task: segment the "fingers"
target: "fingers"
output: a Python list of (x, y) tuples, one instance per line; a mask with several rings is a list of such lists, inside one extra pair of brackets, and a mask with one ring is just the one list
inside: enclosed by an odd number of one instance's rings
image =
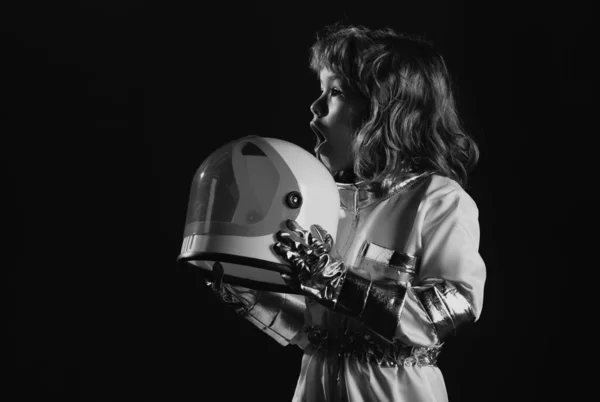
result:
[(293, 244), (297, 245), (296, 249), (302, 245), (307, 246), (307, 239), (293, 231), (284, 230), (277, 232), (276, 237), (280, 241), (289, 244), (290, 246)]
[(275, 234), (275, 238), (283, 245), (287, 246), (290, 250), (298, 252), (304, 254), (309, 250), (307, 239), (301, 237), (295, 232), (286, 230), (282, 230)]
[(305, 232), (305, 230), (297, 221), (293, 220), (287, 220), (286, 223), (286, 225), (290, 230), (297, 231)]
[(276, 254), (277, 254), (284, 260), (289, 263), (291, 267), (294, 271), (296, 273), (305, 268), (304, 255), (299, 252), (295, 251), (288, 245), (283, 243), (275, 243), (272, 247)]
[(331, 235), (324, 229), (318, 225), (311, 225), (311, 233), (309, 237), (309, 243), (317, 257), (322, 255), (330, 252), (333, 246), (333, 239)]
[(289, 264), (294, 271), (295, 276), (301, 273), (310, 274), (311, 267), (319, 265), (322, 258), (332, 250), (333, 246), (333, 237), (324, 229), (318, 225), (312, 225), (309, 232), (304, 229), (295, 220), (289, 220), (285, 222), (289, 230), (282, 230), (277, 232), (275, 236), (278, 242), (272, 246), (275, 253), (277, 254)]
[(319, 225), (314, 225), (315, 230), (318, 232), (322, 242), (328, 245), (329, 250), (333, 249), (333, 245), (334, 241), (332, 235)]
[(323, 240), (323, 233), (318, 229), (317, 225), (312, 225), (310, 230), (309, 239), (309, 244), (311, 244), (311, 245), (316, 242), (322, 242)]
[(319, 225), (314, 224), (316, 225), (312, 225), (311, 229), (311, 233), (321, 241), (325, 243), (328, 243), (333, 241), (331, 234), (322, 227)]
[(305, 258), (307, 265), (312, 267), (319, 263), (320, 257), (321, 254), (318, 254), (316, 251), (306, 256)]
[(286, 225), (290, 230), (294, 232), (299, 236), (305, 239), (307, 239), (309, 234), (309, 232), (303, 228), (299, 223), (294, 220), (286, 220)]
[(289, 230), (283, 230), (276, 233), (276, 237), (279, 242), (288, 246), (292, 251), (296, 251), (302, 254), (310, 254), (314, 253), (318, 256), (330, 252), (333, 247), (333, 238), (328, 232), (319, 225), (312, 225), (309, 232), (304, 230), (295, 220), (289, 220), (285, 222)]
[(292, 256), (296, 254), (289, 246), (283, 243), (278, 242), (273, 245), (273, 249), (275, 252), (277, 254), (285, 260), (289, 262), (289, 261), (292, 257)]
[(286, 244), (279, 243), (275, 243), (272, 247), (276, 254), (277, 254), (290, 265), (290, 269), (291, 267), (295, 276), (300, 272), (309, 269), (307, 265), (307, 254), (303, 252), (299, 251), (294, 251), (291, 247)]

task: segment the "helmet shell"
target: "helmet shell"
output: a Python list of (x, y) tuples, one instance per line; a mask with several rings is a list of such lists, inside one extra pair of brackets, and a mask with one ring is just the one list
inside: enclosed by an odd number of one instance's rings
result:
[(307, 230), (314, 224), (319, 224), (335, 238), (337, 231), (340, 204), (338, 188), (329, 171), (316, 157), (297, 145), (280, 139), (251, 136), (247, 136), (224, 145), (208, 156), (197, 170), (193, 178), (187, 212), (182, 247), (178, 260), (210, 272), (215, 261), (220, 261), (223, 267), (225, 282), (261, 289), (285, 292), (292, 292), (281, 277), (280, 273), (290, 273), (290, 267), (272, 249), (277, 232), (285, 228), (286, 220), (294, 220)]

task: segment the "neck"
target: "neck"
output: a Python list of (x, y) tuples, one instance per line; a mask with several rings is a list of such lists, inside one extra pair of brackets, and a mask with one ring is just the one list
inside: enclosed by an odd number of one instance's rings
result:
[(336, 182), (341, 183), (348, 184), (356, 182), (357, 177), (356, 176), (353, 171), (354, 170), (348, 169), (350, 170), (345, 170), (334, 172), (333, 176)]

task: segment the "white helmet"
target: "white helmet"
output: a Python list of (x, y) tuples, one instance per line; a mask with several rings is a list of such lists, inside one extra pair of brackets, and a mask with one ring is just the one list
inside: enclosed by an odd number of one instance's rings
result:
[(338, 188), (327, 168), (314, 156), (297, 145), (278, 139), (249, 136), (231, 142), (215, 151), (201, 164), (193, 179), (189, 200), (182, 247), (178, 260), (210, 272), (216, 260), (223, 265), (223, 282), (260, 289), (284, 292), (292, 292), (281, 277), (280, 273), (290, 273), (290, 268), (272, 249), (277, 231), (287, 228), (285, 222), (291, 218), (308, 230), (312, 224), (319, 224), (335, 238), (337, 231), (340, 204)]

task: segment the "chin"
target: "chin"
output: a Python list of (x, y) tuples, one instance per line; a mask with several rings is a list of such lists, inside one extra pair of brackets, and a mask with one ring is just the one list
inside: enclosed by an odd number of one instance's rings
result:
[(331, 173), (332, 173), (336, 171), (332, 168), (332, 165), (330, 159), (322, 154), (323, 153), (317, 153), (317, 157), (325, 166)]
[(318, 154), (317, 155), (318, 159), (323, 163), (332, 175), (334, 175), (339, 172), (344, 171), (350, 170), (354, 167), (352, 165), (347, 163), (345, 164), (340, 163), (336, 163), (326, 156), (321, 153), (320, 153)]

